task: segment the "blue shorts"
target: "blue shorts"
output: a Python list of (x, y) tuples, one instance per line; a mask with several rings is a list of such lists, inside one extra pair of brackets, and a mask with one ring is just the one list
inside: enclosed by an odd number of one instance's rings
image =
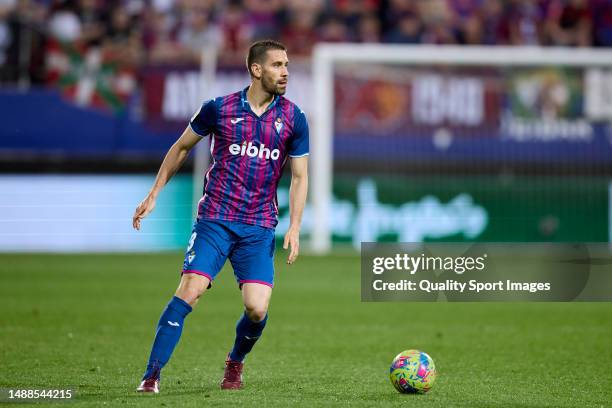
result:
[(228, 258), (229, 258), (233, 268), (235, 277), (240, 286), (244, 283), (258, 283), (273, 287), (274, 277), (274, 264), (275, 236), (274, 229), (237, 222), (208, 219), (199, 219), (194, 225), (191, 237), (186, 252), (182, 273), (194, 273), (207, 277), (212, 282), (220, 271)]

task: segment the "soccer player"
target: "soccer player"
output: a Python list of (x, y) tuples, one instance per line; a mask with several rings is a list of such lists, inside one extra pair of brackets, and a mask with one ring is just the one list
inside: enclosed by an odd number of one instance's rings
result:
[(267, 40), (253, 43), (248, 50), (247, 66), (251, 79), (250, 85), (241, 91), (205, 102), (163, 160), (152, 189), (136, 209), (132, 226), (139, 231), (142, 219), (153, 210), (158, 193), (178, 170), (195, 144), (207, 135), (211, 135), (212, 162), (206, 174), (203, 197), (199, 201), (197, 218), (186, 252), (178, 288), (161, 315), (145, 373), (137, 391), (159, 393), (160, 372), (167, 363), (181, 335), (185, 319), (229, 258), (242, 295), (245, 311), (237, 322), (235, 342), (227, 357), (221, 389), (238, 389), (242, 387), (243, 361), (262, 334), (268, 318), (268, 309), (274, 281), (274, 229), (277, 223), (276, 189), (285, 163), (289, 158), (291, 173), (290, 200), (290, 225), (284, 239), (283, 249), (290, 249), (286, 263), (292, 264), (298, 256), (300, 223), (307, 193), (307, 157), (309, 153), (309, 133), (305, 115), (296, 105), (284, 97), (288, 81), (288, 60), (285, 46), (277, 41)]

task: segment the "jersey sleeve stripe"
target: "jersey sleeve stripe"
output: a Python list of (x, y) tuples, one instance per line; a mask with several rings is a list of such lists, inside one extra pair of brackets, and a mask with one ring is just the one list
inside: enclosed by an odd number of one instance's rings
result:
[(299, 155), (291, 155), (290, 153), (289, 157), (295, 158), (304, 157), (309, 155), (309, 152)]
[(199, 133), (192, 127), (191, 123), (188, 124), (188, 125), (191, 130), (197, 135), (203, 138), (209, 136), (207, 135), (203, 135)]

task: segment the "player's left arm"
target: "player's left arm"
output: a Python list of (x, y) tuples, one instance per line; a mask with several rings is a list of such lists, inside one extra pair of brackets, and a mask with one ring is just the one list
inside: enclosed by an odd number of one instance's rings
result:
[(292, 264), (297, 258), (299, 251), (299, 235), (302, 216), (306, 201), (308, 188), (308, 155), (301, 157), (293, 157), (290, 162), (291, 166), (291, 174), (290, 197), (289, 205), (290, 207), (290, 226), (285, 236), (283, 248), (286, 249), (290, 248), (290, 252), (287, 261), (288, 264)]
[(305, 205), (308, 187), (308, 165), (309, 143), (309, 132), (307, 120), (303, 111), (296, 107), (296, 112), (293, 130), (293, 136), (289, 148), (291, 171), (290, 200), (290, 226), (285, 236), (283, 248), (286, 249), (291, 248), (287, 261), (288, 264), (292, 264), (297, 258), (299, 251), (299, 234), (302, 216)]

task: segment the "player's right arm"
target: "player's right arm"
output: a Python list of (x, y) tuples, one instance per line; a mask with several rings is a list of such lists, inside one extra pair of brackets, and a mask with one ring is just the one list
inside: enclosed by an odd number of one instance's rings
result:
[(214, 132), (216, 126), (217, 112), (217, 104), (215, 98), (204, 103), (191, 119), (188, 126), (180, 137), (169, 150), (165, 157), (159, 170), (153, 186), (148, 194), (142, 202), (137, 207), (133, 217), (133, 226), (136, 230), (140, 229), (141, 220), (149, 214), (154, 209), (157, 196), (162, 189), (176, 173), (188, 156), (192, 148), (204, 137)]
[(182, 165), (188, 156), (191, 149), (203, 138), (194, 132), (189, 125), (179, 138), (168, 151), (162, 163), (158, 172), (154, 183), (151, 189), (145, 198), (138, 206), (135, 211), (133, 218), (133, 226), (136, 230), (140, 230), (141, 220), (153, 211), (158, 194), (176, 173)]

